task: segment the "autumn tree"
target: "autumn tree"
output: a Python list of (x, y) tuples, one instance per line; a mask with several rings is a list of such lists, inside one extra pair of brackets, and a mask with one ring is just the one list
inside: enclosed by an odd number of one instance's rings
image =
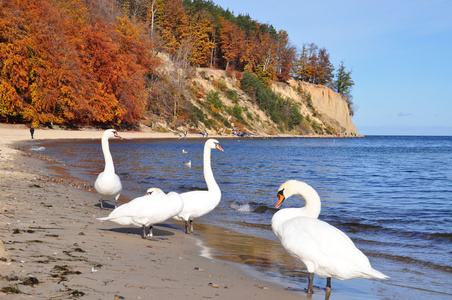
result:
[(259, 37), (257, 32), (249, 32), (245, 44), (245, 49), (240, 59), (241, 61), (244, 66), (244, 70), (248, 70), (250, 72), (254, 72), (256, 69), (261, 60), (260, 45)]
[(286, 81), (291, 78), (292, 70), (294, 66), (296, 48), (290, 43), (288, 33), (281, 29), (278, 33), (277, 45), (276, 54), (276, 76), (279, 81)]
[(170, 55), (174, 55), (179, 51), (181, 47), (189, 37), (190, 33), (190, 19), (184, 8), (181, 0), (166, 1), (164, 0), (157, 0), (156, 5), (155, 21), (156, 29), (159, 32), (160, 38), (164, 43), (163, 47)]
[(244, 32), (239, 29), (238, 25), (231, 22), (225, 19), (220, 17), (219, 23), (221, 28), (220, 33), (220, 39), (221, 51), (226, 62), (225, 70), (226, 68), (226, 71), (231, 63), (234, 69), (239, 62), (240, 56), (243, 52), (244, 47), (245, 43), (244, 36)]
[(306, 45), (303, 45), (302, 50), (298, 53), (297, 58), (294, 63), (294, 67), (293, 71), (296, 78), (303, 81), (307, 81), (309, 77), (307, 76), (309, 75), (308, 68), (308, 61), (309, 63), (308, 56), (308, 51)]
[(208, 66), (210, 62), (212, 53), (211, 51), (214, 47), (214, 43), (213, 41), (214, 37), (213, 24), (209, 19), (207, 15), (202, 16), (197, 13), (191, 18), (190, 33), (190, 39), (192, 43), (192, 48), (193, 50), (191, 55), (190, 60), (195, 66)]
[(154, 72), (156, 61), (149, 52), (152, 45), (147, 43), (140, 26), (119, 14), (115, 16), (105, 10), (102, 1), (85, 2), (77, 0), (70, 0), (51, 2), (43, 0), (30, 1), (10, 0), (2, 3), (0, 23), (2, 27), (0, 41), (0, 79), (0, 112), (7, 117), (14, 117), (36, 124), (66, 124), (70, 125), (119, 124), (123, 122), (136, 122), (141, 118), (143, 107), (143, 93), (146, 93), (145, 75)]
[(315, 83), (323, 85), (325, 85), (330, 82), (333, 78), (334, 77), (333, 70), (334, 72), (334, 67), (329, 58), (330, 56), (326, 48), (321, 48), (318, 53), (318, 61), (316, 71), (317, 74)]

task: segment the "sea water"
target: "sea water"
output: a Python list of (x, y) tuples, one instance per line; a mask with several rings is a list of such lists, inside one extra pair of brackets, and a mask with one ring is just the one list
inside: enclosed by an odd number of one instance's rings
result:
[[(303, 268), (284, 251), (271, 230), (271, 218), (275, 211), (277, 189), (285, 180), (296, 179), (308, 183), (319, 193), (322, 203), (321, 219), (345, 232), (368, 257), (373, 267), (391, 277), (388, 281), (357, 279), (342, 281), (332, 279), (332, 299), (452, 299), (452, 137), (436, 137), (400, 136), (374, 137), (346, 139), (339, 138), (219, 139), (225, 153), (212, 149), (212, 167), (215, 178), (222, 191), (222, 199), (218, 207), (207, 215), (195, 220), (195, 227), (212, 258), (220, 258), (249, 266), (271, 279), (293, 289), (304, 288), (307, 281)], [(202, 166), (204, 139), (180, 139), (162, 140), (141, 139), (137, 140), (109, 140), (117, 174), (121, 177), (123, 188), (122, 201), (143, 195), (148, 187), (159, 187), (165, 191), (185, 192), (196, 189), (206, 189)], [(94, 184), (97, 174), (103, 170), (104, 161), (99, 140), (75, 140), (69, 141), (34, 141), (32, 147), (39, 147), (40, 153), (55, 157), (75, 177)], [(282, 208), (303, 206), (305, 201), (295, 196), (285, 201)], [(326, 279), (316, 277), (314, 283), (320, 290), (312, 299), (321, 299)], [(191, 168), (184, 165), (191, 160)]]

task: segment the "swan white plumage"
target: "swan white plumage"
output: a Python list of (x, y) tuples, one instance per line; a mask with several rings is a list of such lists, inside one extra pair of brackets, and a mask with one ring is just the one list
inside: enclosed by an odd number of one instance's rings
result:
[(301, 181), (289, 180), (282, 184), (278, 191), (278, 200), (276, 204), (276, 208), (280, 207), (284, 200), (295, 194), (301, 195), (306, 200), (306, 206), (299, 208), (290, 208), (282, 209), (275, 213), (272, 219), (272, 228), (276, 236), (280, 239), (283, 246), (291, 255), (302, 262), (309, 272), (307, 293), (313, 293), (313, 274), (327, 278), (327, 294), (331, 291), (331, 277), (344, 280), (360, 277), (370, 279), (386, 279), (390, 277), (372, 268), (368, 258), (359, 250), (345, 233), (323, 221), (317, 219), (321, 210), (321, 202), (318, 193), (309, 185)]
[[(204, 176), (208, 190), (206, 191), (192, 191), (180, 194), (184, 202), (184, 206), (182, 210), (175, 218), (176, 219), (185, 221), (185, 229), (186, 233), (193, 233), (193, 219), (205, 215), (214, 209), (219, 203), (221, 199), (221, 191), (215, 180), (211, 167), (211, 149), (217, 149), (224, 152), (219, 142), (215, 139), (208, 139), (205, 143), (203, 157), (203, 166)], [(188, 228), (190, 223), (190, 229)]]
[[(178, 214), (182, 210), (183, 204), (182, 199), (178, 193), (172, 192), (165, 194), (160, 188), (149, 188), (145, 196), (142, 196), (134, 199), (127, 203), (123, 204), (112, 211), (108, 217), (98, 218), (100, 220), (106, 220), (114, 222), (121, 225), (131, 225), (139, 227), (142, 227), (142, 238), (152, 237), (153, 235), (152, 229), (154, 224), (160, 223)], [(149, 234), (146, 235), (146, 227), (149, 227)]]
[(94, 186), (97, 192), (100, 196), (100, 206), (103, 210), (103, 200), (115, 200), (115, 209), (118, 204), (118, 199), (122, 190), (121, 182), (119, 176), (115, 172), (112, 156), (109, 149), (109, 144), (108, 140), (114, 137), (121, 138), (115, 129), (109, 129), (104, 132), (101, 140), (102, 148), (103, 153), (105, 161), (105, 166), (104, 171), (99, 174), (95, 182)]

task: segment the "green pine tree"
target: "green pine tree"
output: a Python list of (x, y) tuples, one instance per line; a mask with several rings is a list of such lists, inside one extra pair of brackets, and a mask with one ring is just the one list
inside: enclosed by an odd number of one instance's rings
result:
[(333, 86), (336, 91), (337, 92), (345, 96), (346, 97), (348, 106), (350, 111), (350, 115), (353, 116), (354, 114), (354, 105), (352, 101), (352, 99), (351, 90), (354, 84), (353, 79), (352, 81), (351, 76), (352, 70), (351, 70), (347, 72), (344, 65), (344, 61), (341, 61), (340, 65), (337, 71), (336, 78), (336, 79)]

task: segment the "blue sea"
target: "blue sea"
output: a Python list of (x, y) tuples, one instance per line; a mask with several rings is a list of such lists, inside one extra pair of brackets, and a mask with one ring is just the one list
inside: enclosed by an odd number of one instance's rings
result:
[[(218, 207), (208, 215), (195, 220), (195, 229), (207, 250), (206, 255), (240, 264), (265, 279), (281, 283), (282, 287), (296, 290), (306, 288), (307, 280), (302, 267), (286, 253), (271, 230), (271, 218), (275, 211), (277, 189), (285, 180), (294, 179), (304, 181), (316, 189), (322, 199), (322, 211), (319, 218), (344, 231), (368, 257), (373, 267), (391, 277), (388, 281), (357, 279), (342, 281), (332, 279), (332, 299), (452, 299), (452, 137), (388, 136), (373, 136), (364, 138), (281, 138), (259, 139), (219, 139), (224, 152), (212, 150), (212, 167), (214, 175), (222, 191), (222, 199)], [(136, 139), (130, 140), (111, 140), (110, 147), (116, 170), (123, 183), (123, 193), (120, 200), (124, 202), (141, 195), (150, 187), (159, 187), (165, 191), (185, 192), (189, 190), (206, 188), (202, 168), (202, 155), (204, 139), (176, 139), (164, 140)], [(103, 170), (104, 161), (99, 140), (64, 140), (60, 141), (34, 141), (32, 148), (43, 154), (55, 157), (66, 174), (94, 184), (97, 174)], [(326, 280), (316, 276), (313, 284), (319, 288), (312, 299), (322, 299)], [(290, 197), (281, 208), (302, 206), (305, 202), (300, 197)], [(183, 228), (183, 224), (174, 221), (175, 226)], [(97, 205), (97, 197), (93, 195), (93, 205)], [(191, 161), (191, 169), (183, 163)]]

